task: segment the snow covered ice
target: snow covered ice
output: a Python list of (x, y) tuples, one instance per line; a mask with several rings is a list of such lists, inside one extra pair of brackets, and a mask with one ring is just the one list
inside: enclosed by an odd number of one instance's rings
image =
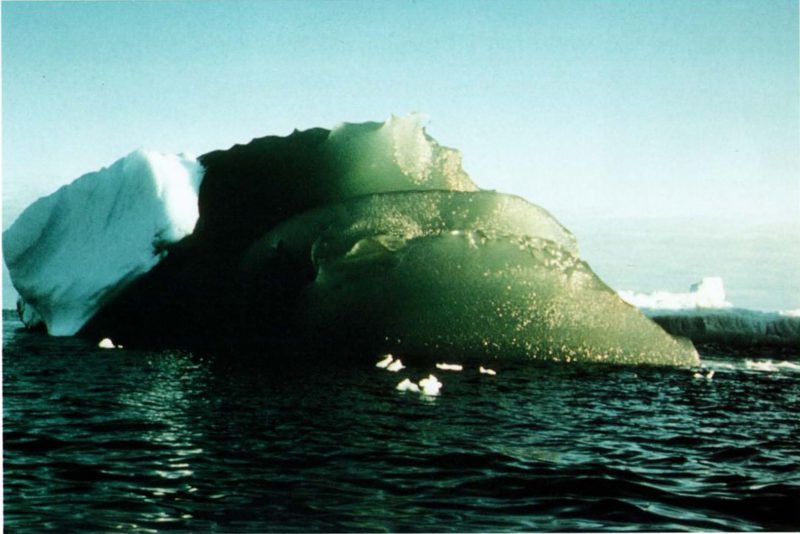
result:
[(29, 206), (3, 235), (3, 253), (15, 287), (20, 294), (28, 321), (43, 320), (50, 335), (73, 335), (127, 283), (151, 269), (163, 256), (165, 247), (191, 233), (198, 218), (197, 197), (203, 169), (194, 157), (137, 150), (106, 168), (83, 176)]

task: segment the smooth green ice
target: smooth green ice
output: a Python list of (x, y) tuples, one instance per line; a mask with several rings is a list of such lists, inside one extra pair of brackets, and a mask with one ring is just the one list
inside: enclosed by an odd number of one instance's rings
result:
[(360, 339), (376, 350), (459, 359), (513, 358), (517, 359), (638, 364), (694, 365), (699, 359), (690, 342), (673, 338), (607, 287), (578, 256), (574, 237), (546, 211), (517, 197), (491, 192), (421, 191), (369, 195), (307, 212), (281, 223), (252, 246), (242, 262), (251, 285), (259, 286), (259, 277), (272, 277), (277, 265), (294, 265), (293, 271), (310, 273), (300, 288), (291, 314), (305, 337)]

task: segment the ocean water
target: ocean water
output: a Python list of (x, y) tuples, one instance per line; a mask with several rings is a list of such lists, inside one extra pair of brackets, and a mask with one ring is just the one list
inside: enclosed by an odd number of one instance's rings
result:
[[(82, 340), (53, 338), (22, 331), (12, 313), (3, 313), (4, 523), (9, 531), (387, 531), (710, 531), (799, 530), (800, 522), (800, 363), (704, 357), (704, 366), (715, 371), (713, 379), (696, 379), (689, 369), (490, 363), (497, 376), (480, 375), (473, 364), (458, 373), (411, 366), (397, 374), (375, 368), (370, 354), (362, 364), (335, 365), (337, 347), (330, 352), (331, 363), (297, 361), (268, 364), (271, 350), (236, 361), (175, 351), (102, 350)], [(444, 384), (440, 396), (429, 398), (393, 389), (402, 378), (418, 379), (433, 371)]]

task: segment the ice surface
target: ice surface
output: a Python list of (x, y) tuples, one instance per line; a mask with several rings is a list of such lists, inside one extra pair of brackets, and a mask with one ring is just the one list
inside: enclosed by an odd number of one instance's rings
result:
[(286, 138), (274, 136), (256, 139), (245, 145), (237, 145), (226, 151), (217, 151), (201, 156), (200, 160), (207, 170), (200, 196), (200, 218), (196, 231), (199, 237), (219, 249), (229, 250), (246, 245), (281, 221), (306, 210), (357, 196), (392, 191), (433, 190), (474, 191), (478, 189), (461, 167), (461, 158), (458, 151), (442, 146), (425, 133), (423, 117), (413, 114), (405, 117), (393, 117), (384, 123), (342, 124), (332, 130), (319, 128), (295, 132)]
[[(516, 197), (488, 192), (432, 192), (391, 193), (362, 197), (304, 213), (281, 224), (258, 241), (244, 258), (243, 267), (251, 276), (248, 287), (269, 287), (277, 265), (294, 265), (293, 272), (312, 273), (301, 281), (294, 313), (305, 337), (372, 339), (377, 350), (449, 357), (543, 359), (561, 361), (602, 361), (625, 363), (694, 364), (698, 358), (691, 344), (674, 339), (607, 288), (578, 257), (573, 236), (544, 211)], [(276, 300), (268, 293), (251, 295), (258, 302)]]
[(3, 253), (15, 287), (24, 303), (22, 307), (30, 320), (41, 317), (51, 335), (74, 335), (96, 311), (127, 283), (151, 269), (164, 255), (164, 247), (192, 232), (198, 216), (197, 193), (202, 177), (202, 168), (194, 157), (138, 150), (102, 170), (87, 174), (29, 206), (3, 235)]
[(622, 299), (637, 307), (658, 310), (681, 310), (702, 308), (707, 309), (719, 309), (732, 307), (731, 303), (726, 300), (723, 282), (721, 277), (706, 277), (700, 283), (691, 284), (689, 293), (674, 293), (666, 291), (661, 291), (645, 294), (624, 290), (618, 291)]

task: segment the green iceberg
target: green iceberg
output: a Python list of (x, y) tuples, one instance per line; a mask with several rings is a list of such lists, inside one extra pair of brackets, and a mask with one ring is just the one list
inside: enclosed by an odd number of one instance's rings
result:
[[(342, 124), (331, 130), (320, 128), (261, 138), (192, 159), (191, 181), (181, 166), (119, 164), (119, 172), (103, 171), (69, 185), (37, 205), (35, 221), (62, 220), (58, 227), (20, 223), (6, 237), (17, 287), (24, 289), (20, 308), (28, 318), (40, 315), (50, 333), (108, 338), (128, 346), (183, 347), (220, 353), (255, 353), (266, 359), (291, 358), (299, 352), (342, 358), (369, 359), (382, 352), (402, 354), (405, 359), (501, 359), (672, 365), (696, 365), (699, 357), (689, 341), (675, 339), (615, 294), (580, 259), (575, 237), (545, 210), (518, 197), (479, 189), (462, 168), (459, 151), (442, 146), (426, 133), (420, 116), (412, 115), (380, 123)], [(88, 204), (69, 199), (106, 197), (102, 216), (64, 217), (84, 211)], [(151, 184), (177, 184), (193, 194), (169, 195)], [(125, 259), (115, 268), (107, 262), (106, 249)], [(182, 232), (175, 231), (176, 214), (189, 214), (196, 218), (181, 222)], [(104, 244), (98, 255), (85, 253), (95, 242)], [(148, 202), (144, 216), (132, 208)], [(90, 273), (105, 272), (102, 280)], [(141, 176), (140, 167), (153, 170)]]

